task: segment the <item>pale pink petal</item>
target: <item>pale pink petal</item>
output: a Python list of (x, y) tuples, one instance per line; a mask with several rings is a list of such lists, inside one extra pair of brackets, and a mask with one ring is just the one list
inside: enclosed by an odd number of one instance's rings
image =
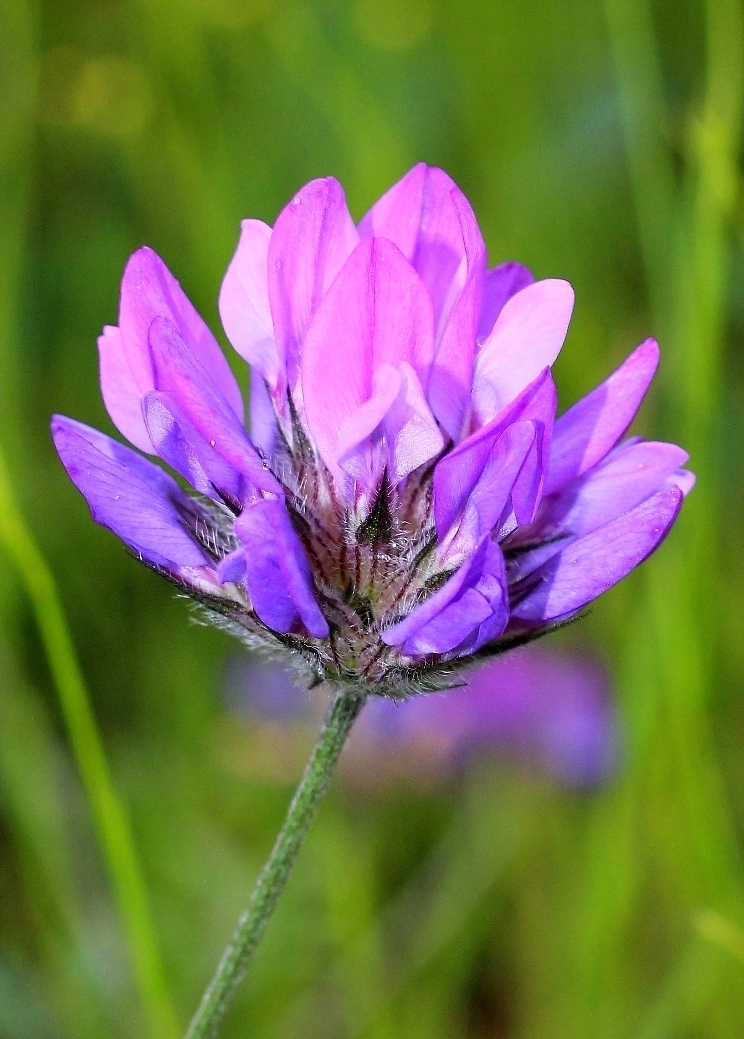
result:
[(134, 445), (145, 452), (153, 453), (154, 449), (143, 418), (141, 404), (142, 396), (137, 386), (124, 354), (119, 327), (105, 326), (102, 334), (98, 339), (100, 384), (105, 405), (112, 420), (121, 433)]
[(477, 358), (473, 390), (473, 397), (476, 414), (481, 423), (487, 422), (513, 400), (544, 368), (553, 364), (563, 344), (573, 308), (574, 294), (570, 285), (564, 281), (549, 278), (522, 289), (505, 304), (491, 334)]
[(268, 278), (268, 257), (271, 228), (261, 221), (252, 219), (242, 221), (239, 244), (225, 275), (219, 295), (219, 310), (224, 329), (233, 347), (272, 388), (276, 388), (280, 380), (280, 364), (276, 346), (269, 299)]
[(534, 283), (534, 278), (530, 270), (517, 262), (509, 261), (489, 270), (485, 276), (482, 305), (477, 332), (478, 342), (482, 344), (492, 332), (494, 325), (506, 302), (524, 288)]

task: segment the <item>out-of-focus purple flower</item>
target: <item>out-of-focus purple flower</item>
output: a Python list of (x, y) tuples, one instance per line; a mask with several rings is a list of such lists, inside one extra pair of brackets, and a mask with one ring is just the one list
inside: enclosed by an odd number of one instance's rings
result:
[(573, 305), (573, 291), (564, 280), (535, 281), (527, 269), (511, 262), (488, 271), (484, 243), (470, 204), (445, 172), (418, 164), (354, 225), (341, 188), (333, 178), (313, 181), (298, 192), (272, 227), (247, 219), (219, 296), (226, 336), (251, 367), (251, 432), (246, 432), (240, 389), (215, 339), (161, 260), (148, 248), (133, 254), (123, 276), (118, 327), (107, 327), (99, 340), (101, 387), (111, 419), (134, 446), (163, 460), (198, 492), (189, 496), (161, 469), (135, 452), (70, 419), (55, 416), (51, 426), (59, 454), (97, 521), (113, 530), (144, 562), (164, 574), (253, 646), (292, 652), (310, 677), (392, 696), (450, 686), (455, 668), (528, 640), (573, 616), (647, 557), (665, 537), (694, 478), (681, 468), (688, 456), (676, 445), (622, 439), (658, 366), (657, 344), (646, 340), (607, 381), (556, 420), (556, 394), (550, 369), (564, 341)]
[[(397, 703), (385, 698), (373, 698), (366, 707), (350, 736), (341, 764), (347, 777), (356, 784), (381, 786), (403, 779), (430, 782), (468, 768), (481, 757), (508, 756), (541, 768), (558, 781), (573, 786), (592, 786), (609, 778), (617, 765), (619, 753), (618, 719), (605, 671), (594, 661), (553, 652), (524, 648), (500, 657), (473, 673), (464, 687), (425, 697), (412, 697)], [(285, 731), (277, 730), (277, 722), (286, 729), (312, 729), (326, 698), (308, 694), (294, 682), (290, 673), (273, 663), (253, 657), (232, 660), (227, 676), (227, 702), (233, 714), (246, 716), (263, 728), (269, 727), (281, 745), (281, 753), (292, 774), (301, 768), (304, 753), (290, 754)], [(273, 774), (278, 764), (260, 759)], [(263, 747), (273, 740), (264, 733), (259, 741)]]

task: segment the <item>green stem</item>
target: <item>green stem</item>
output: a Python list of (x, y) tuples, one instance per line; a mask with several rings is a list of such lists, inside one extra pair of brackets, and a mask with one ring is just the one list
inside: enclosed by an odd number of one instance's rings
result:
[(84, 682), (52, 574), (23, 520), (14, 498), (4, 458), (0, 452), (0, 540), (15, 563), (32, 605), (78, 768), (90, 803), (128, 934), (137, 981), (153, 1039), (176, 1036), (176, 1020), (168, 998), (164, 975), (149, 914), (145, 888), (126, 811), (114, 787)]
[(348, 734), (365, 700), (361, 696), (339, 693), (334, 700), (308, 764), (288, 810), (286, 818), (269, 857), (260, 874), (247, 907), (239, 919), (234, 932), (187, 1032), (186, 1039), (210, 1039), (215, 1035), (224, 1014), (232, 1000), (278, 901), (327, 787)]

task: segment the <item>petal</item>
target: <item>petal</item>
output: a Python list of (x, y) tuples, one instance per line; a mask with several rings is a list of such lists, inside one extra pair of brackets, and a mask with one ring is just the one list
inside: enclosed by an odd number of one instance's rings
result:
[(430, 294), (439, 338), (457, 294), (461, 290), (465, 280), (463, 261), (466, 256), (466, 244), (463, 238), (462, 213), (470, 206), (451, 178), (443, 170), (422, 164), (416, 166), (378, 201), (361, 222), (359, 229), (361, 237), (382, 237), (394, 242), (420, 275)]
[(188, 417), (171, 394), (154, 391), (143, 399), (143, 412), (148, 432), (158, 454), (168, 465), (182, 476), (200, 493), (213, 498), (218, 497), (235, 505), (239, 504), (241, 499), (241, 481), (239, 473), (224, 461), (197, 431)]
[(524, 288), (534, 283), (534, 277), (528, 268), (516, 262), (506, 262), (487, 272), (485, 276), (482, 303), (477, 332), (478, 343), (483, 343), (493, 331), (494, 325), (506, 302)]
[(631, 511), (576, 540), (556, 554), (527, 580), (531, 590), (512, 607), (512, 618), (528, 622), (545, 622), (569, 615), (580, 609), (618, 582), (652, 553), (667, 535), (679, 511), (684, 496), (678, 487), (670, 487), (653, 496)]
[(412, 261), (416, 250), (421, 222), (423, 195), (429, 169), (425, 163), (418, 163), (399, 181), (388, 190), (374, 205), (359, 224), (359, 234), (361, 238), (381, 237), (393, 242), (408, 260)]
[(572, 312), (574, 296), (571, 286), (565, 281), (550, 279), (534, 283), (521, 290), (505, 304), (488, 339), (477, 357), (473, 389), (473, 400), (476, 413), (481, 424), (487, 422), (520, 394), (543, 370), (554, 362), (563, 344)]
[[(530, 420), (547, 427), (552, 421), (556, 399), (555, 388), (550, 373), (547, 368), (509, 406), (487, 425), (481, 428), (444, 457), (437, 465), (433, 478), (435, 522), (439, 539), (443, 538), (455, 522), (486, 467), (492, 448), (507, 427), (517, 421)], [(530, 491), (534, 492), (535, 481), (528, 467), (520, 496), (520, 510), (528, 511)], [(532, 458), (532, 466), (539, 466), (544, 444), (544, 436)]]
[(239, 547), (231, 552), (221, 560), (217, 568), (218, 579), (221, 584), (232, 583), (244, 583), (246, 574), (246, 555), (244, 547)]
[(508, 618), (508, 607), (503, 556), (498, 546), (488, 539), (468, 563), (461, 567), (445, 585), (412, 611), (405, 619), (382, 633), (382, 641), (391, 646), (401, 645), (404, 653), (411, 656), (424, 656), (436, 653), (450, 653), (467, 644), (469, 653), (486, 641), (498, 636), (505, 628)]
[(427, 390), (427, 397), (438, 420), (455, 442), (460, 439), (471, 395), (478, 322), (481, 307), (485, 266), (485, 247), (474, 215), (463, 195), (455, 189), (453, 196), (460, 217), (465, 253), (466, 276), (463, 285), (456, 277), (453, 287), (458, 294), (449, 312), (443, 332), (438, 344)]
[(280, 380), (281, 367), (276, 346), (269, 299), (268, 276), (268, 257), (271, 228), (260, 220), (242, 220), (239, 244), (225, 274), (219, 296), (219, 310), (223, 326), (232, 346), (272, 388), (276, 388)]
[(277, 438), (279, 432), (276, 413), (269, 389), (263, 379), (256, 373), (251, 376), (249, 392), (250, 396), (250, 435), (253, 442), (263, 453), (267, 458), (271, 458), (277, 448)]
[(358, 478), (367, 471), (369, 462), (363, 459), (364, 451), (364, 444), (378, 428), (400, 392), (402, 379), (397, 369), (386, 364), (379, 367), (374, 375), (371, 397), (344, 421), (339, 430), (336, 446), (336, 459), (339, 466), (346, 472)]
[(560, 417), (555, 424), (546, 489), (547, 494), (553, 493), (570, 480), (586, 471), (598, 462), (619, 440), (631, 423), (658, 366), (659, 350), (655, 340), (648, 339), (638, 347), (609, 378)]
[(245, 549), (246, 583), (253, 608), (261, 620), (272, 630), (282, 633), (296, 632), (299, 626), (312, 636), (321, 639), (329, 635), (328, 625), (317, 603), (310, 569), (303, 546), (292, 525), (283, 502), (276, 499), (263, 499), (247, 507), (235, 522), (235, 531)]
[(236, 416), (243, 421), (243, 402), (237, 383), (219, 346), (210, 331), (162, 260), (150, 248), (142, 248), (133, 254), (128, 261), (122, 281), (119, 320), (124, 352), (135, 383), (142, 395), (154, 389), (153, 372), (148, 337), (151, 324), (156, 317), (166, 317), (175, 325), (187, 347), (199, 365), (209, 376)]
[(397, 368), (402, 361), (408, 362), (417, 373), (428, 370), (433, 351), (433, 324), (430, 301), (422, 282), (395, 245), (384, 239), (368, 239), (359, 245), (320, 305), (306, 336), (302, 362), (302, 387), (304, 408), (309, 431), (323, 459), (332, 471), (337, 463), (337, 445), (340, 428), (372, 396), (374, 371), (384, 364)]
[(172, 395), (199, 434), (227, 463), (244, 476), (256, 487), (271, 493), (282, 493), (280, 485), (265, 466), (241, 424), (217, 388), (186, 347), (178, 331), (167, 318), (155, 318), (150, 331), (150, 342), (156, 388)]
[(148, 563), (171, 570), (186, 567), (205, 567), (209, 559), (188, 531), (188, 520), (193, 518), (196, 507), (181, 490), (175, 481), (155, 465), (95, 430), (62, 416), (53, 416), (51, 428), (55, 446), (72, 481), (86, 499), (94, 521), (108, 528)]
[(696, 476), (688, 470), (681, 469), (669, 477), (666, 482), (666, 486), (677, 486), (682, 492), (685, 497), (689, 494), (695, 485), (696, 481)]
[(509, 425), (494, 443), (482, 472), (465, 503), (458, 523), (451, 529), (450, 534), (439, 550), (438, 558), (443, 565), (460, 560), (475, 551), (498, 523), (508, 503), (513, 486), (536, 435), (534, 423), (522, 421)]
[[(583, 535), (607, 523), (632, 509), (664, 487), (667, 481), (687, 460), (687, 453), (672, 443), (642, 442), (616, 448), (603, 462), (565, 486), (559, 493), (543, 499), (533, 527), (540, 539), (551, 538), (565, 533)], [(523, 536), (530, 540), (530, 532), (526, 531)]]
[(416, 373), (405, 360), (399, 367), (401, 375), (401, 389), (385, 416), (384, 427), (391, 463), (388, 471), (400, 480), (439, 454), (444, 446), (444, 438), (426, 401)]
[(268, 278), (270, 303), (280, 365), (287, 375), (290, 388), (294, 387), (301, 359), (301, 347), (312, 318), (322, 299), (358, 243), (358, 234), (348, 211), (343, 189), (333, 177), (313, 181), (306, 185), (282, 211), (273, 229), (268, 252)]
[(118, 327), (105, 326), (102, 334), (98, 339), (100, 383), (103, 398), (108, 412), (115, 425), (124, 436), (139, 449), (153, 454), (153, 446), (147, 431), (142, 414), (141, 405), (141, 394), (130, 369), (123, 350), (121, 334)]

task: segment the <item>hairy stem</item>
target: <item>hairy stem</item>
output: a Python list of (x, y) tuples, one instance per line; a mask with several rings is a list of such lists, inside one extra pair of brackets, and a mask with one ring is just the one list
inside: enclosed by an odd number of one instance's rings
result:
[(364, 697), (342, 692), (334, 700), (303, 776), (290, 805), (287, 816), (270, 855), (259, 876), (247, 907), (238, 921), (236, 928), (187, 1032), (186, 1039), (211, 1039), (216, 1033), (222, 1018), (233, 998), (282, 892), (329, 782), (348, 734), (364, 702)]

